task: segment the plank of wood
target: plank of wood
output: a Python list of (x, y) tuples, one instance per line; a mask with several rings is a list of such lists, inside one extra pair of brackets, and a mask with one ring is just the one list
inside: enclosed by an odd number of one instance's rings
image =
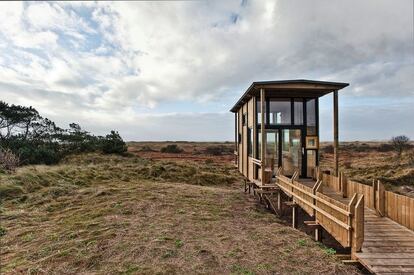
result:
[(382, 259), (377, 259), (371, 258), (373, 259), (364, 259), (364, 262), (368, 264), (368, 265), (375, 266), (410, 266), (414, 267), (414, 260), (412, 259), (406, 259), (408, 258), (402, 259), (396, 258), (386, 259), (380, 258)]
[(414, 247), (414, 241), (408, 241), (410, 242), (404, 241), (394, 241), (396, 242), (388, 241), (368, 241), (366, 242), (365, 243), (365, 247)]
[(369, 237), (371, 238), (364, 237), (364, 241), (367, 242), (380, 241), (393, 242), (402, 242), (400, 241), (408, 242), (413, 241), (413, 239), (409, 237), (401, 236), (391, 236), (393, 237), (387, 236), (386, 238), (382, 237)]
[(414, 273), (414, 266), (412, 267), (393, 266), (374, 266), (373, 268), (372, 266), (372, 271), (379, 274), (382, 273), (386, 272), (393, 273), (401, 273), (399, 274), (408, 273)]
[(362, 249), (362, 253), (414, 253), (414, 247), (365, 247)]
[(402, 252), (398, 253), (366, 253), (362, 252), (364, 253), (356, 253), (356, 256), (360, 259), (410, 259), (414, 260), (414, 253), (406, 253)]

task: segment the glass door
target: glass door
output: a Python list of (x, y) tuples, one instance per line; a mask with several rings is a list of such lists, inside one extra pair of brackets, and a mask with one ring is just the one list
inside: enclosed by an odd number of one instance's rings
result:
[(267, 162), (266, 166), (273, 166), (273, 171), (276, 171), (278, 167), (279, 163), (279, 130), (267, 130), (266, 133), (266, 158)]
[(301, 129), (281, 129), (281, 138), (282, 136), (281, 145), (281, 153), (283, 173), (286, 175), (291, 176), (297, 169), (301, 176), (302, 172), (302, 156), (301, 133)]

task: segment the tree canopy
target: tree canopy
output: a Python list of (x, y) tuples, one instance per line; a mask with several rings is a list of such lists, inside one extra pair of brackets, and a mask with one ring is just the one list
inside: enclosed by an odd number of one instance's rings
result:
[(80, 125), (72, 122), (67, 130), (59, 127), (52, 121), (47, 118), (42, 117), (37, 110), (32, 107), (28, 107), (6, 103), (0, 100), (0, 146), (4, 149), (9, 149), (15, 154), (19, 156), (22, 164), (35, 164), (39, 163), (50, 164), (58, 162), (63, 157), (72, 153), (100, 151), (104, 153), (113, 153), (122, 154), (127, 151), (127, 146), (116, 130), (105, 136), (95, 136), (82, 129)]

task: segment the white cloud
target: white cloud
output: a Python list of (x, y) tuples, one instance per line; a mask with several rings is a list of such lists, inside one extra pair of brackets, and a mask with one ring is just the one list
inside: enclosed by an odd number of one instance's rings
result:
[[(69, 116), (83, 124), (97, 125), (89, 122), (113, 117), (121, 121), (119, 129), (128, 116), (145, 121), (143, 112), (155, 112), (161, 106), (191, 101), (195, 106), (183, 119), (181, 110), (177, 108), (176, 120), (168, 120), (169, 114), (156, 118), (160, 121), (179, 123), (179, 119), (188, 120), (187, 125), (199, 124), (199, 119), (207, 119), (205, 115), (197, 117), (196, 112), (210, 112), (201, 108), (209, 101), (226, 106), (213, 109), (226, 112), (252, 81), (274, 79), (307, 78), (350, 82), (351, 86), (344, 91), (344, 96), (359, 98), (369, 97), (386, 98), (398, 96), (404, 100), (413, 96), (412, 76), (414, 63), (412, 37), (406, 26), (412, 26), (412, 2), (406, 0), (396, 1), (310, 1), (243, 1), (217, 1), (81, 3), (56, 2), (0, 3), (0, 86), (10, 91), (0, 90), (5, 99), (16, 101), (15, 95), (26, 98), (16, 100), (37, 106), (55, 119), (67, 122)], [(210, 133), (226, 139), (228, 135), (213, 127), (220, 124), (219, 115), (213, 116), (218, 120), (197, 133), (206, 138)], [(157, 134), (147, 126), (144, 133), (135, 133), (138, 139), (147, 133)], [(165, 131), (158, 130), (159, 137), (167, 136)], [(62, 99), (66, 107), (60, 108)], [(101, 130), (106, 126), (98, 123)]]

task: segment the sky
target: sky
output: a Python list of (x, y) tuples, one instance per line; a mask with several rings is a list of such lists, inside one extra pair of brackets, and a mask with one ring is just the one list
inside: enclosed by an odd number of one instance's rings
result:
[[(31, 106), (63, 128), (76, 121), (87, 131), (101, 135), (117, 129), (125, 140), (172, 140), (217, 141), (234, 140), (234, 115), (229, 110), (253, 81), (293, 79), (307, 79), (346, 82), (351, 85), (339, 92), (339, 140), (387, 140), (393, 136), (405, 134), (414, 140), (414, 53), (413, 0), (367, 0), (361, 1), (323, 0), (309, 1), (287, 0), (278, 1), (252, 0), (229, 1), (91, 2), (0, 2), (0, 99), (9, 103)], [(320, 98), (320, 140), (332, 140), (332, 96), (328, 95)]]

